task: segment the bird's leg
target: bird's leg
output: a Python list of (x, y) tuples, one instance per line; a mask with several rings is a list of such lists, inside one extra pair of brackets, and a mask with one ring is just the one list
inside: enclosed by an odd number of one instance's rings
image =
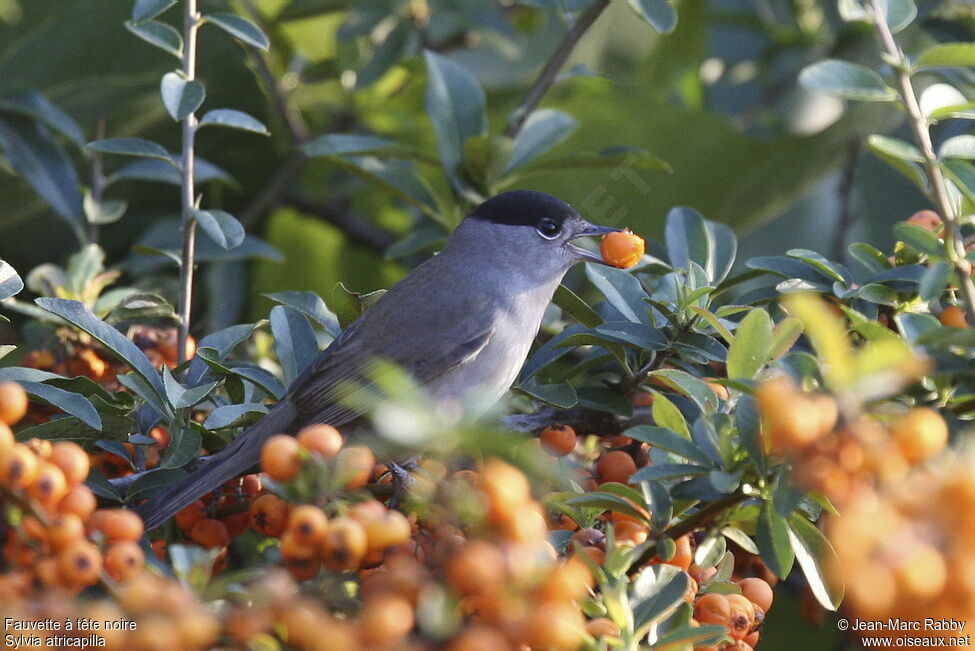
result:
[(388, 470), (392, 476), (393, 493), (389, 502), (389, 508), (396, 508), (402, 499), (409, 491), (409, 489), (414, 480), (409, 472), (419, 467), (415, 459), (411, 459), (401, 463), (390, 462), (386, 464)]

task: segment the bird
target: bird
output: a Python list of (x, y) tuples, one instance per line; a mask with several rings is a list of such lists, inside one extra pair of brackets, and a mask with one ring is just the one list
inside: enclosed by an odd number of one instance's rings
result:
[(601, 256), (571, 243), (579, 237), (604, 235), (620, 229), (592, 224), (557, 197), (536, 191), (516, 190), (499, 194), (479, 204), (456, 226), (440, 252), (417, 266), (373, 304), (310, 363), (263, 418), (181, 480), (136, 508), (148, 530), (161, 524), (189, 504), (256, 465), (263, 443), (277, 433), (295, 434), (304, 426), (321, 423), (339, 427), (352, 423), (366, 411), (360, 401), (348, 400), (349, 387), (369, 387), (367, 368), (374, 359), (394, 362), (425, 388), (434, 405), (452, 405), (474, 396), (482, 406), (497, 402), (516, 380), (539, 330), (545, 312), (566, 272), (580, 261), (603, 262)]

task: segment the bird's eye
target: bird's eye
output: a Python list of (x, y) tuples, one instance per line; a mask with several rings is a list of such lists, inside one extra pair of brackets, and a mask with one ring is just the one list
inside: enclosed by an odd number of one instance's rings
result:
[(557, 237), (562, 230), (561, 225), (550, 219), (543, 219), (538, 225), (536, 230), (543, 238), (551, 240)]

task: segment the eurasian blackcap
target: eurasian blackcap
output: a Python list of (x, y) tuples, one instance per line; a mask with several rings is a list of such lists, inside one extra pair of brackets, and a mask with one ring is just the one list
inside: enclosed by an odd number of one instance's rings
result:
[(571, 243), (574, 238), (610, 233), (619, 229), (592, 225), (565, 203), (549, 195), (530, 191), (512, 191), (497, 196), (479, 205), (452, 233), (441, 252), (418, 266), (363, 313), (291, 384), (286, 395), (264, 418), (174, 486), (138, 508), (148, 529), (158, 525), (188, 504), (247, 470), (257, 462), (263, 442), (276, 433), (295, 433), (305, 425), (323, 422), (340, 428), (361, 415), (361, 409), (350, 407), (348, 389), (369, 384), (362, 371), (375, 358), (395, 362), (426, 388), (435, 403), (465, 402), (474, 395), (481, 404), (495, 402), (506, 392), (519, 373), (542, 322), (543, 315), (565, 273), (573, 264), (585, 260), (603, 262), (599, 256)]

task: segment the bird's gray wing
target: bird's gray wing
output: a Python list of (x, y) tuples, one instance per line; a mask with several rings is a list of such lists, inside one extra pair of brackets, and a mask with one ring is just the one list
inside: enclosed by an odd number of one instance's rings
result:
[[(429, 273), (434, 269), (418, 269), (374, 304), (329, 347), (312, 364), (292, 385), (288, 397), (298, 410), (298, 424), (321, 422), (340, 425), (358, 417), (378, 395), (372, 376), (366, 370), (376, 359), (391, 362), (406, 370), (418, 383), (426, 384), (476, 356), (486, 346), (494, 331), (493, 319), (475, 317), (495, 313), (488, 298), (458, 288), (447, 276)], [(436, 300), (435, 294), (441, 291), (451, 291), (451, 301)]]

